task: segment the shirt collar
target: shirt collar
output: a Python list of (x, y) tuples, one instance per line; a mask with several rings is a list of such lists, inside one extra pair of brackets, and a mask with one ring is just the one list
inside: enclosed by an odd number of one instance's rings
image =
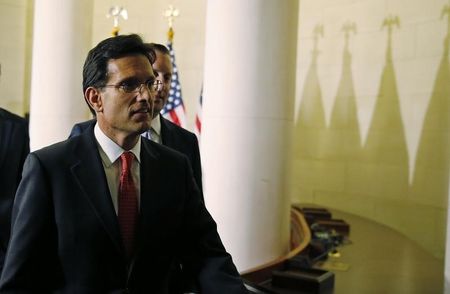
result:
[[(109, 162), (105, 162), (106, 165), (109, 166), (113, 164), (120, 156), (125, 150), (118, 145), (103, 133), (97, 122), (94, 128), (94, 134), (97, 141), (100, 147), (106, 155)], [(141, 136), (138, 136), (138, 141), (134, 147), (129, 151), (133, 153), (138, 162), (140, 162), (141, 138)]]
[(159, 114), (154, 118), (153, 118), (151, 123), (151, 127), (158, 136), (161, 136), (161, 125), (160, 114)]

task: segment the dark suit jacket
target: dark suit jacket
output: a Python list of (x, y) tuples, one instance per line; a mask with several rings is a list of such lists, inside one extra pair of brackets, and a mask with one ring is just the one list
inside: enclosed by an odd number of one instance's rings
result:
[[(179, 126), (160, 116), (161, 118), (161, 132), (162, 144), (186, 155), (190, 161), (193, 171), (194, 177), (199, 188), (202, 192), (202, 176), (201, 163), (198, 140), (194, 134)], [(69, 138), (80, 134), (92, 124), (95, 122), (95, 119), (75, 124), (72, 129)]]
[[(184, 129), (164, 118), (160, 114), (161, 122), (161, 134), (162, 144), (186, 155), (190, 161), (196, 183), (202, 192), (202, 176), (200, 155), (197, 137), (192, 133)], [(195, 280), (190, 278), (181, 272), (183, 272), (179, 265), (174, 265), (171, 278), (173, 281), (177, 281), (176, 283), (172, 283), (172, 291), (177, 293), (188, 292), (198, 292)], [(85, 131), (91, 125), (95, 125), (96, 119), (91, 120), (75, 124), (72, 129), (69, 138), (75, 136), (79, 135)], [(203, 192), (201, 193), (203, 202)]]
[(162, 144), (180, 152), (186, 155), (190, 161), (195, 179), (198, 186), (202, 191), (202, 175), (200, 154), (198, 141), (196, 135), (160, 116), (161, 118), (161, 132)]
[(16, 190), (21, 178), (23, 164), (29, 152), (29, 144), (28, 125), (25, 119), (0, 108), (0, 197), (0, 274), (2, 271), (5, 254), (10, 234), (11, 218), (11, 212)]
[(23, 177), (17, 192), (13, 210), (11, 239), (6, 258), (4, 271), (0, 281), (0, 293), (168, 293), (168, 275), (174, 259), (181, 260), (188, 274), (197, 279), (201, 293), (247, 293), (228, 252), (224, 248), (217, 233), (216, 225), (203, 204), (197, 187), (194, 183), (188, 159), (183, 155), (164, 146), (143, 139), (141, 149), (141, 183), (140, 216), (135, 254), (130, 263), (126, 262), (118, 224), (92, 128), (92, 126), (81, 135), (31, 153), (25, 162)]

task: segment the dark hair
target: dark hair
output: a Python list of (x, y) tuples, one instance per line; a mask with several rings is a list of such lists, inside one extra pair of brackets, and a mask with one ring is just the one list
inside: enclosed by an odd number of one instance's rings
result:
[[(148, 58), (151, 64), (153, 64), (155, 60), (155, 52), (149, 49), (143, 42), (142, 38), (136, 34), (129, 35), (121, 35), (109, 38), (102, 41), (96, 46), (90, 50), (85, 61), (83, 69), (83, 94), (88, 87), (101, 87), (105, 85), (108, 79), (107, 65), (110, 59), (116, 59), (127, 56), (141, 54)], [(95, 111), (88, 105), (91, 111), (95, 116)]]
[(146, 43), (145, 45), (149, 50), (161, 52), (163, 54), (170, 55), (170, 53), (169, 49), (165, 46), (161, 44), (155, 43)]

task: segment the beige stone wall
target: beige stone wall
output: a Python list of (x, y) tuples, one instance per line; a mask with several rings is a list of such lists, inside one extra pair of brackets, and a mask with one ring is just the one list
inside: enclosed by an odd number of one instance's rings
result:
[(450, 72), (448, 63), (449, 23), (445, 0), (424, 1), (420, 0), (358, 0), (354, 1), (344, 0), (328, 1), (302, 0), (300, 3), (296, 117), (294, 139), (293, 184), (292, 199), (296, 202), (316, 203), (368, 217), (396, 229), (417, 242), (436, 256), (444, 257), (449, 169), (449, 126)]
[(22, 116), (29, 110), (29, 91), (31, 70), (29, 61), (31, 54), (31, 42), (32, 0), (0, 0), (0, 34), (2, 42), (0, 44), (0, 62), (1, 66), (0, 89), (0, 106), (10, 111)]

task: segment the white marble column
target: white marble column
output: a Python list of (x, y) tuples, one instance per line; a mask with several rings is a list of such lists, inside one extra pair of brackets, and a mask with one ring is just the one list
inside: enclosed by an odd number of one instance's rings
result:
[(30, 141), (31, 149), (34, 150), (67, 138), (73, 123), (87, 119), (87, 107), (84, 101), (82, 89), (82, 67), (87, 53), (91, 46), (92, 16), (93, 5), (92, 0), (40, 0), (35, 2), (32, 65), (31, 96), (30, 100)]
[(290, 133), (292, 129), (294, 108), (298, 4), (296, 0), (273, 1), (269, 0), (208, 0), (207, 7), (202, 137), (201, 142), (206, 205), (218, 223), (218, 228), (227, 249), (231, 254), (240, 272), (274, 259), (286, 253), (289, 246), (289, 201), (286, 190), (286, 174), (290, 152)]

